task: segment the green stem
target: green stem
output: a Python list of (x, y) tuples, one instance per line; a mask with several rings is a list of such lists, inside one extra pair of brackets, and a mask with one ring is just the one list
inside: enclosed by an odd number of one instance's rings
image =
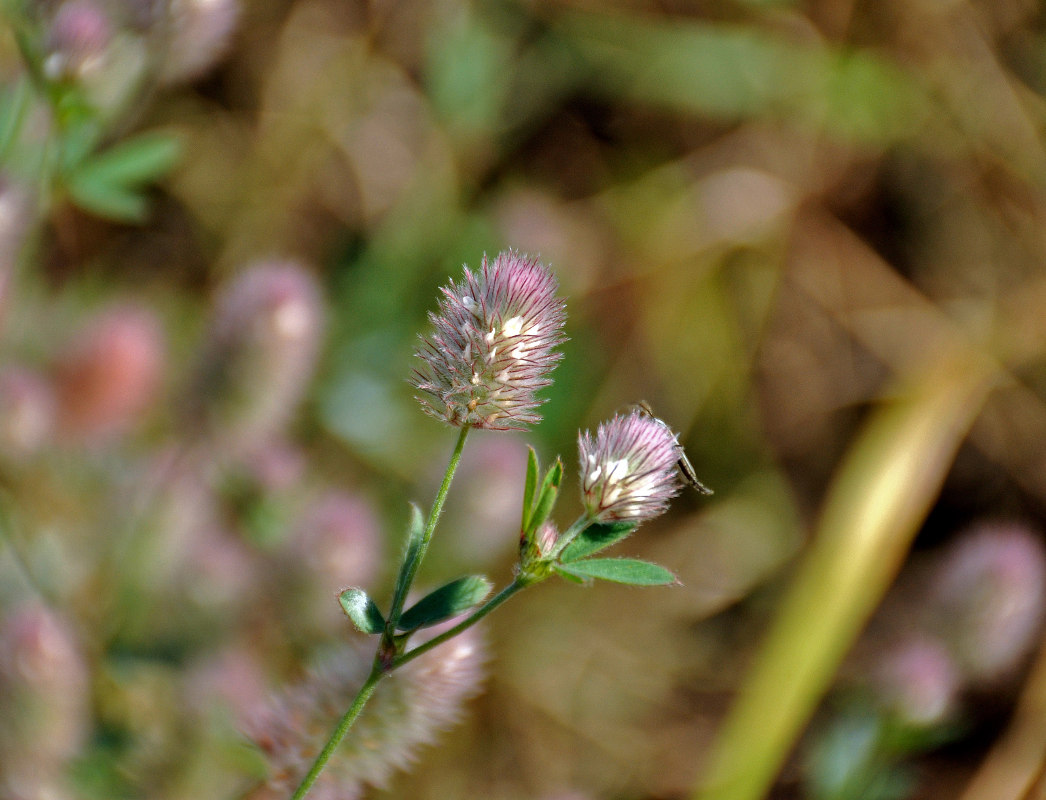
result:
[(449, 462), (446, 472), (427, 519), (422, 538), (413, 554), (408, 549), (408, 556), (402, 565), (383, 638), (383, 647), (390, 644), (401, 616), (406, 597), (426, 552), (442, 510), (452, 481), (461, 457), (470, 426), (465, 424), (461, 429), (456, 445)]
[(551, 552), (544, 560), (551, 562), (557, 562), (562, 553), (576, 537), (586, 529), (596, 522), (586, 514), (581, 516), (560, 536)]
[[(395, 661), (390, 655), (395, 652), (395, 633), (406, 597), (426, 552), (442, 510), (462, 454), (470, 426), (464, 425), (461, 430), (442, 482), (428, 517), (420, 541), (408, 543), (408, 551), (398, 577), (393, 601), (372, 671), (296, 790), (290, 800), (302, 800), (323, 770), (339, 744), (351, 728), (381, 680), (395, 668), (416, 656), (417, 650), (428, 649), (449, 637), (444, 635), (413, 651), (403, 661)], [(509, 590), (513, 584), (482, 608), (466, 622), (472, 624), (510, 596), (518, 589)], [(462, 630), (469, 625), (457, 626)]]
[(389, 669), (395, 669), (404, 665), (464, 631), (475, 624), (519, 591), (532, 584), (533, 580), (520, 575), (512, 583), (507, 585), (504, 589), (464, 620), (435, 637), (421, 644), (409, 651), (394, 658)]
[(325, 767), (331, 756), (354, 723), (370, 698), (381, 680), (387, 673), (375, 666), (357, 694), (352, 704), (341, 719), (325, 745), (315, 760), (290, 800), (302, 800)]

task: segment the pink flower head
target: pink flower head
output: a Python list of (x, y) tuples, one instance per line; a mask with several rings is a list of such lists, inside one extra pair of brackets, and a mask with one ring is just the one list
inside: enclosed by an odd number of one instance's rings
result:
[(564, 303), (556, 296), (557, 282), (548, 269), (537, 260), (506, 250), (490, 262), (485, 255), (478, 273), (465, 269), (464, 280), (442, 288), (444, 296), (439, 305), (439, 313), (428, 315), (435, 330), (415, 353), (425, 364), (414, 372), (412, 384), (425, 395), (418, 397), (427, 413), (452, 425), (500, 430), (523, 429), (540, 421), (536, 391), (551, 384), (549, 374), (562, 356), (553, 349), (566, 339), (561, 332), (565, 319)]
[(665, 423), (640, 411), (634, 411), (626, 416), (617, 415), (609, 421), (600, 425), (594, 439), (588, 431), (579, 436), (579, 444), (582, 500), (589, 517), (598, 522), (624, 520), (639, 523), (665, 512), (669, 499), (679, 492), (677, 465), (680, 455), (680, 448), (673, 433)]

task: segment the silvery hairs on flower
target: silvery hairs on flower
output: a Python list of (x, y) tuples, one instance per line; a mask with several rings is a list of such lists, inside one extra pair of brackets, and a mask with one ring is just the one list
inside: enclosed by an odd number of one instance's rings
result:
[(590, 518), (598, 522), (625, 521), (640, 523), (664, 512), (670, 499), (680, 490), (677, 467), (680, 449), (674, 434), (663, 422), (640, 411), (634, 411), (625, 416), (617, 415), (599, 426), (594, 438), (588, 431), (579, 435), (580, 474), (583, 504)]
[(463, 281), (443, 287), (438, 313), (428, 314), (434, 329), (415, 353), (425, 363), (413, 373), (412, 384), (423, 393), (418, 398), (427, 414), (452, 424), (497, 430), (523, 429), (539, 421), (537, 391), (551, 384), (550, 374), (562, 356), (553, 349), (565, 340), (562, 330), (565, 319), (564, 303), (556, 296), (557, 282), (547, 267), (535, 259), (507, 250), (490, 262), (485, 255), (478, 273), (465, 268)]
[[(403, 667), (396, 680), (385, 682), (360, 717), (357, 734), (343, 742), (316, 783), (310, 797), (349, 800), (364, 796), (366, 786), (386, 787), (393, 773), (410, 766), (422, 746), (434, 743), (439, 733), (461, 719), (464, 703), (481, 692), (488, 652), (478, 631), (474, 628)], [(264, 752), (270, 769), (267, 784), (252, 800), (286, 800), (290, 789), (301, 780), (316, 753), (311, 742), (318, 742), (331, 717), (343, 710), (363, 680), (368, 660), (357, 646), (346, 644), (331, 651), (300, 683), (284, 691), (266, 707), (256, 709), (247, 721), (246, 732)], [(422, 640), (431, 638), (447, 628), (450, 622), (423, 631)]]

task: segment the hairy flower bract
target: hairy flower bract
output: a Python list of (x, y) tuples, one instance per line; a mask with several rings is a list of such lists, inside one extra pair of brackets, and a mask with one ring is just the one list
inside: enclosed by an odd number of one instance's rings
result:
[(564, 303), (556, 296), (557, 284), (549, 269), (538, 261), (507, 250), (490, 261), (484, 256), (480, 270), (474, 273), (466, 267), (463, 281), (443, 287), (438, 313), (428, 314), (434, 329), (416, 353), (425, 364), (414, 372), (413, 385), (423, 393), (419, 398), (426, 412), (453, 425), (499, 430), (522, 429), (539, 421), (537, 391), (551, 384), (550, 373), (562, 356), (553, 349), (563, 341)]
[(639, 411), (635, 411), (625, 416), (617, 415), (599, 426), (594, 438), (588, 431), (579, 435), (579, 446), (582, 500), (589, 518), (599, 522), (626, 521), (641, 522), (657, 516), (667, 509), (668, 501), (679, 492), (677, 462), (680, 456), (680, 447), (675, 436), (666, 424)]

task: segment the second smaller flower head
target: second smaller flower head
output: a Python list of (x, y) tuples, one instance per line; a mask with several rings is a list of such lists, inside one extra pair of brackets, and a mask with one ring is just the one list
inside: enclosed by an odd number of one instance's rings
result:
[(564, 304), (556, 295), (557, 283), (549, 270), (538, 261), (507, 250), (490, 262), (485, 256), (477, 274), (465, 269), (464, 280), (442, 288), (443, 294), (438, 314), (429, 314), (435, 332), (424, 338), (417, 354), (425, 365), (414, 372), (413, 383), (425, 396), (419, 398), (426, 412), (453, 425), (500, 430), (522, 429), (541, 420), (535, 392), (551, 383), (549, 375), (561, 356), (553, 349), (566, 339), (561, 332), (565, 319)]
[(664, 512), (670, 499), (678, 493), (680, 487), (677, 470), (680, 448), (675, 436), (664, 423), (639, 411), (635, 411), (625, 416), (617, 415), (599, 427), (594, 438), (588, 431), (579, 435), (579, 446), (582, 500), (589, 518), (598, 522), (625, 521), (640, 523)]

